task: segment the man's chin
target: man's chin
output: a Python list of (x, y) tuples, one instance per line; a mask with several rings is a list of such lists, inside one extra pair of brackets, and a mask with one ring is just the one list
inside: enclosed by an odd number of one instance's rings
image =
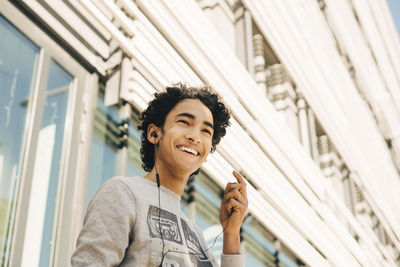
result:
[(200, 168), (197, 164), (197, 166), (193, 166), (193, 164), (182, 164), (182, 163), (177, 166), (176, 170), (180, 170), (180, 172), (184, 173), (189, 174), (188, 177), (190, 177), (194, 176), (198, 174), (200, 170)]

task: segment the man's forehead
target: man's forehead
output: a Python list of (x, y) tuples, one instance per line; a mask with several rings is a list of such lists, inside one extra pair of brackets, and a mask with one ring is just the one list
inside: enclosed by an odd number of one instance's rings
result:
[(198, 119), (202, 120), (207, 121), (211, 124), (213, 123), (213, 116), (209, 108), (203, 104), (200, 100), (196, 99), (184, 99), (177, 104), (172, 111), (174, 117), (186, 117), (192, 119)]

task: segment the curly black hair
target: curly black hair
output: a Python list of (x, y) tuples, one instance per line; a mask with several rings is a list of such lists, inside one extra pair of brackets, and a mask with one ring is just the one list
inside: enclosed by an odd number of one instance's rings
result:
[[(211, 111), (214, 122), (214, 131), (212, 139), (212, 145), (211, 152), (215, 151), (217, 145), (226, 133), (226, 129), (230, 124), (230, 112), (220, 100), (220, 98), (209, 86), (195, 87), (188, 87), (184, 84), (181, 83), (167, 88), (165, 92), (155, 93), (155, 97), (149, 104), (146, 110), (143, 111), (138, 117), (142, 124), (138, 126), (139, 130), (143, 131), (141, 137), (141, 147), (140, 151), (142, 160), (142, 165), (144, 170), (150, 172), (154, 166), (154, 145), (147, 138), (147, 132), (148, 126), (152, 123), (161, 128), (163, 127), (167, 114), (181, 101), (185, 99), (198, 99)], [(198, 170), (197, 171), (190, 176), (197, 174)]]

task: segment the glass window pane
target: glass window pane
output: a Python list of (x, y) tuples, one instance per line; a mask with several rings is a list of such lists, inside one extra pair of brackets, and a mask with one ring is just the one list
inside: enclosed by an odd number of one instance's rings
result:
[(219, 196), (219, 191), (223, 190), (217, 185), (211, 179), (202, 172), (201, 172), (194, 178), (195, 190), (195, 194), (194, 196), (196, 208), (196, 215), (195, 222), (203, 231), (204, 236), (207, 243), (207, 248), (211, 246), (210, 250), (218, 260), (221, 253), (222, 253), (223, 243), (223, 235), (220, 235), (223, 229), (219, 221), (219, 208), (221, 200)]
[(94, 194), (103, 183), (108, 179), (116, 175), (117, 171), (118, 143), (119, 145), (118, 137), (116, 136), (117, 130), (117, 126), (121, 120), (117, 110), (113, 107), (104, 107), (104, 100), (101, 95), (98, 100), (98, 106), (96, 110), (93, 126), (93, 133), (89, 163), (88, 179), (85, 208), (87, 207)]
[(126, 174), (128, 176), (143, 176), (147, 173), (143, 170), (142, 166), (142, 162), (140, 152), (141, 143), (140, 140), (140, 133), (135, 126), (134, 126), (130, 124), (129, 127), (128, 151), (128, 158)]
[(187, 203), (186, 203), (183, 201), (181, 201), (181, 208), (183, 212), (186, 216), (189, 216), (189, 209)]
[(245, 248), (245, 252), (246, 266), (275, 266), (276, 256), (277, 251), (273, 243), (274, 237), (259, 223), (252, 217), (248, 223), (243, 225), (242, 231), (241, 235), (244, 242)]
[(61, 176), (62, 164), (62, 157), (65, 123), (67, 114), (68, 96), (73, 81), (73, 77), (54, 61), (51, 61), (49, 72), (49, 76), (41, 126), (37, 142), (37, 146), (34, 170), (32, 180), (31, 194), (28, 212), (27, 227), (25, 237), (23, 257), (22, 261), (24, 266), (48, 266), (51, 260), (57, 223), (56, 219), (59, 188)]
[(8, 257), (11, 239), (11, 235), (14, 222), (15, 202), (17, 198), (20, 176), (21, 160), (23, 153), (23, 145), (25, 137), (25, 125), (31, 98), (38, 57), (40, 49), (35, 45), (0, 15), (0, 90), (1, 94), (0, 101), (0, 266), (3, 266), (8, 261)]
[(262, 262), (251, 254), (250, 253), (246, 253), (245, 256), (245, 260), (246, 266), (258, 267), (271, 266), (269, 265), (264, 265), (266, 264)]
[(287, 267), (296, 267), (299, 266), (288, 257), (285, 255), (281, 253), (278, 256), (279, 260), (281, 265)]

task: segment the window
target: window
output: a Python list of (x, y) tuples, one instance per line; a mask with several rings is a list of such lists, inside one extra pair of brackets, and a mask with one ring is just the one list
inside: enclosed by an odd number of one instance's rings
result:
[(63, 145), (69, 93), (74, 78), (53, 60), (51, 60), (47, 85), (45, 96), (43, 116), (36, 147), (36, 157), (33, 174), (31, 191), (27, 221), (28, 222), (24, 246), (30, 249), (24, 251), (25, 255), (31, 260), (36, 258), (40, 255), (39, 266), (48, 266), (50, 262), (51, 254), (55, 240), (55, 231), (57, 207), (62, 166), (62, 159)]
[(4, 265), (10, 252), (11, 238), (15, 217), (15, 209), (21, 175), (21, 169), (24, 146), (26, 142), (26, 123), (32, 108), (32, 92), (37, 68), (40, 49), (21, 33), (2, 16), (0, 15), (0, 52), (0, 86), (2, 93), (0, 100), (0, 212), (0, 266)]
[[(61, 234), (73, 220), (71, 216), (63, 218), (63, 214), (73, 205), (65, 196), (67, 188), (76, 181), (76, 162), (72, 160), (78, 153), (80, 120), (82, 116), (82, 96), (89, 74), (70, 56), (11, 4), (5, 0), (0, 6), (0, 49), (0, 87), (2, 91), (0, 102), (1, 109), (5, 111), (0, 112), (0, 256), (0, 266), (57, 266), (56, 259), (58, 245), (69, 241), (59, 239), (69, 235)], [(66, 227), (61, 227), (62, 221)]]

